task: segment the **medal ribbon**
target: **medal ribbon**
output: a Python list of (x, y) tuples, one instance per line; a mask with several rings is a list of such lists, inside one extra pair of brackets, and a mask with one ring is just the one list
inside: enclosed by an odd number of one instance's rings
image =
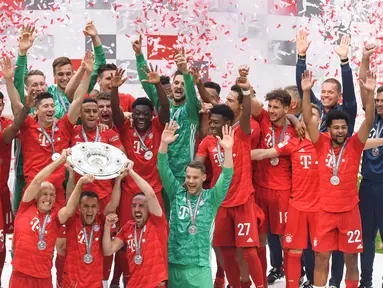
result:
[(190, 200), (188, 192), (187, 193), (186, 195), (187, 199), (188, 208), (191, 220), (192, 225), (196, 226), (196, 219), (198, 210), (201, 200), (202, 194), (203, 194), (201, 190), (200, 196), (199, 194), (196, 204), (194, 212), (192, 209), (191, 200)]
[[(286, 119), (286, 121), (283, 128), (279, 138), (278, 143), (280, 143), (282, 141), (287, 128), (288, 121)], [(274, 148), (276, 143), (275, 142), (275, 128), (273, 122), (272, 125), (272, 148)]]
[(53, 122), (51, 135), (50, 137), (41, 123), (39, 120), (38, 123), (40, 127), (42, 133), (43, 133), (47, 140), (50, 144), (51, 145), (52, 155), (55, 154), (54, 141), (54, 137), (56, 126), (55, 122)]
[(83, 223), (83, 231), (84, 237), (86, 248), (86, 254), (92, 255), (91, 254), (91, 250), (92, 244), (94, 233), (94, 223), (92, 226), (90, 236), (88, 240), (88, 238), (85, 225)]
[(39, 223), (38, 236), (39, 234), (39, 242), (42, 241), (44, 241), (44, 237), (47, 224), (50, 214), (50, 212), (49, 212), (45, 215), (44, 219), (43, 224), (41, 227), (40, 217), (38, 217)]
[(146, 230), (146, 225), (143, 227), (140, 233), (139, 243), (137, 240), (137, 225), (135, 225), (134, 228), (134, 242), (136, 249), (136, 256), (140, 256), (141, 247), (141, 243), (144, 231)]
[(61, 91), (60, 93), (57, 87), (56, 88), (56, 95), (60, 102), (60, 103), (64, 110), (66, 114), (67, 110), (68, 111), (66, 107), (65, 102), (62, 95), (61, 96)]
[[(96, 142), (100, 142), (100, 135), (98, 126), (96, 126), (96, 135), (94, 139), (93, 143)], [(89, 142), (88, 139), (88, 138), (82, 125), (82, 135), (84, 139), (85, 142)]]
[(137, 136), (138, 137), (141, 144), (141, 148), (146, 152), (150, 150), (149, 149), (145, 144), (144, 141), (146, 138), (146, 137), (150, 131), (151, 129), (149, 128), (145, 133), (143, 137), (142, 138), (138, 132), (137, 131), (135, 127), (134, 130)]
[(333, 176), (338, 176), (338, 172), (343, 153), (347, 142), (347, 140), (346, 140), (341, 149), (338, 156), (338, 159), (336, 159), (336, 154), (335, 156), (333, 145), (331, 148), (332, 158), (333, 172)]

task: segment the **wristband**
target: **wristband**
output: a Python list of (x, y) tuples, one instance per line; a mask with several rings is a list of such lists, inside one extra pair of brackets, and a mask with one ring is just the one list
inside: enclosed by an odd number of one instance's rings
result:
[(244, 96), (248, 96), (252, 93), (250, 93), (250, 89), (248, 90), (243, 90), (242, 88), (242, 93)]
[(301, 60), (306, 60), (306, 55), (299, 55), (298, 53), (298, 59)]
[(347, 58), (339, 60), (342, 62), (340, 63), (346, 63), (350, 60)]

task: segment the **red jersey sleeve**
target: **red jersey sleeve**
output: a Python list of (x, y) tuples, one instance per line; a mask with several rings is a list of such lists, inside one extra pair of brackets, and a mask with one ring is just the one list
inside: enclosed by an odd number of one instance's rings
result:
[(105, 131), (105, 135), (107, 139), (108, 143), (108, 144), (112, 145), (117, 148), (121, 148), (123, 146), (120, 140), (119, 135), (119, 134), (114, 131), (115, 130), (109, 129)]
[(18, 214), (23, 213), (30, 207), (36, 203), (35, 199), (32, 199), (32, 200), (28, 202), (20, 201), (19, 207), (17, 213)]
[(167, 225), (167, 221), (166, 220), (165, 215), (166, 214), (162, 213), (162, 216), (157, 216), (151, 213), (148, 214), (150, 214), (150, 218), (149, 218), (150, 220), (153, 224), (154, 225), (158, 227), (165, 226)]
[(123, 241), (124, 243), (125, 241), (125, 236), (124, 236), (129, 226), (128, 222), (129, 223), (128, 221), (127, 224), (126, 222), (117, 234), (116, 237), (117, 238)]
[(36, 120), (31, 116), (29, 114), (26, 119), (20, 128), (20, 131), (23, 133), (27, 133), (27, 131), (29, 128), (29, 127), (33, 125)]
[(132, 112), (132, 105), (135, 100), (136, 100), (133, 96), (129, 94), (125, 94), (119, 93), (120, 102), (120, 106), (123, 112)]
[(290, 156), (293, 152), (295, 149), (297, 145), (299, 140), (296, 138), (292, 138), (287, 141), (286, 140), (280, 143), (277, 144), (275, 148), (279, 156)]
[(267, 120), (269, 116), (267, 111), (266, 110), (262, 108), (261, 111), (261, 113), (256, 117), (253, 118), (259, 123), (263, 122), (266, 118)]
[(257, 148), (259, 143), (260, 137), (260, 126), (258, 122), (253, 119), (251, 119), (252, 138), (251, 143), (251, 148), (253, 149)]
[(356, 151), (363, 151), (364, 148), (366, 143), (362, 143), (359, 138), (358, 136), (358, 132), (357, 132), (351, 137), (350, 138), (348, 142), (352, 142), (348, 144), (351, 144)]
[(131, 128), (130, 121), (129, 119), (126, 119), (123, 125), (119, 127), (117, 127), (118, 131), (121, 134), (119, 135), (123, 135), (124, 133), (124, 131), (128, 131)]
[(60, 129), (61, 133), (68, 139), (68, 141), (70, 140), (72, 135), (74, 131), (74, 127), (75, 125), (70, 122), (68, 118), (68, 114), (66, 113), (57, 123), (57, 125)]
[(206, 158), (204, 159), (208, 159), (209, 157), (208, 145), (209, 139), (211, 137), (207, 136), (209, 137), (205, 137), (201, 142), (198, 148), (198, 150), (196, 156), (200, 156)]
[(152, 130), (155, 130), (161, 133), (163, 132), (164, 128), (164, 127), (160, 121), (158, 116), (152, 119)]
[(329, 133), (327, 132), (323, 133), (322, 131), (319, 136), (318, 141), (315, 143), (313, 143), (315, 147), (318, 152), (322, 150), (320, 149), (325, 146), (324, 143), (330, 139)]

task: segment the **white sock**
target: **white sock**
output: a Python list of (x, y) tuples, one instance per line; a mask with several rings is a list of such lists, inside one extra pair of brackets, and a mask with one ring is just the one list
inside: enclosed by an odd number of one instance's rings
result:
[(102, 282), (103, 288), (108, 288), (108, 280), (103, 280)]

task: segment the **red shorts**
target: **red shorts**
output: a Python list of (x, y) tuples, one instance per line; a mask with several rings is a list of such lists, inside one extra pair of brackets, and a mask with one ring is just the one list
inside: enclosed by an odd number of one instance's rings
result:
[(265, 214), (265, 220), (259, 230), (260, 234), (265, 234), (270, 231), (273, 234), (280, 235), (284, 235), (287, 218), (288, 209), (291, 190), (276, 190), (265, 188), (259, 185), (255, 185), (255, 195), (256, 202)]
[(12, 207), (10, 199), (10, 194), (8, 193), (3, 193), (5, 194), (0, 194), (0, 203), (1, 215), (2, 219), (1, 222), (3, 225), (1, 229), (4, 229), (4, 234), (9, 233), (13, 233), (13, 228), (14, 230), (13, 224), (13, 220), (14, 216), (12, 211)]
[[(122, 227), (124, 224), (130, 220), (134, 220), (133, 218), (131, 206), (132, 206), (132, 201), (134, 194), (128, 193), (122, 190), (121, 195), (120, 202), (118, 211), (119, 221), (119, 227)], [(157, 198), (161, 207), (163, 211), (165, 211), (164, 207), (164, 203), (162, 197), (161, 192), (157, 193), (156, 194)]]
[(313, 241), (313, 250), (317, 252), (327, 252), (339, 250), (345, 253), (354, 254), (363, 252), (362, 230), (360, 214), (358, 206), (357, 204), (351, 211), (336, 213), (325, 212), (322, 208), (318, 213), (317, 224), (317, 228), (314, 240)]
[(310, 233), (311, 242), (313, 245), (313, 239), (315, 235), (316, 231), (316, 227), (317, 219), (318, 212), (307, 212), (298, 210), (291, 205), (289, 205), (288, 212), (288, 217), (286, 225), (284, 238), (283, 243), (283, 248), (294, 249), (307, 249), (308, 238)]
[(259, 247), (259, 240), (258, 227), (263, 222), (264, 216), (263, 212), (256, 204), (254, 200), (254, 195), (252, 194), (244, 205), (232, 207), (220, 207), (216, 215), (213, 242), (213, 247)]
[(10, 281), (9, 284), (9, 288), (18, 288), (22, 287), (35, 288), (52, 288), (53, 286), (52, 281), (52, 277), (44, 278), (37, 278), (21, 273), (22, 272), (13, 271), (11, 275)]

